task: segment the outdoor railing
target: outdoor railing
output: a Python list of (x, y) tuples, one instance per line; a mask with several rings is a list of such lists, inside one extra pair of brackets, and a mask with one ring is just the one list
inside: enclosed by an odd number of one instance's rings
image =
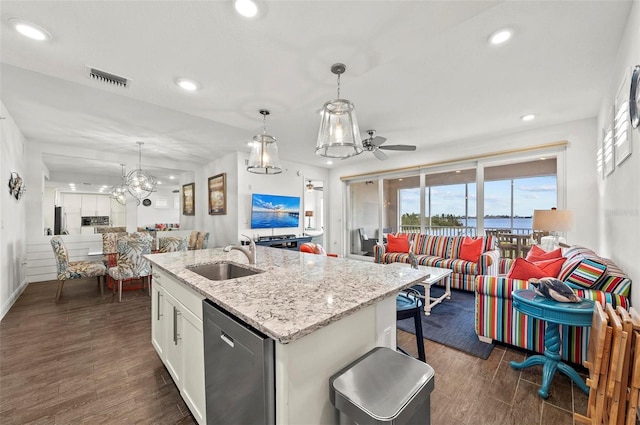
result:
[[(475, 227), (463, 226), (425, 226), (425, 234), (437, 236), (471, 236), (473, 237), (477, 235), (477, 230)], [(490, 230), (507, 230), (514, 234), (525, 235), (533, 233), (532, 228), (514, 228), (508, 229), (486, 228), (485, 231)], [(420, 233), (420, 226), (416, 225), (402, 225), (400, 229), (400, 233)]]

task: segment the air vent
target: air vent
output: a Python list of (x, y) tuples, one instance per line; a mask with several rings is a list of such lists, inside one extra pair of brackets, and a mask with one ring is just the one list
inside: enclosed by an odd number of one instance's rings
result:
[(177, 190), (172, 190), (172, 193), (179, 193), (179, 190), (175, 189)]
[(103, 82), (122, 87), (127, 87), (130, 80), (124, 77), (123, 77), (93, 68), (87, 67), (89, 73), (89, 77), (93, 79), (98, 81)]

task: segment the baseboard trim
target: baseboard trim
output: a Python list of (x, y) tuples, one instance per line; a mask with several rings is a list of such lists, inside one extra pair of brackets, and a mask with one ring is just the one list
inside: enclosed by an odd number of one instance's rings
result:
[(7, 300), (3, 304), (0, 311), (0, 321), (1, 321), (26, 288), (28, 284), (28, 280), (24, 279), (20, 285)]

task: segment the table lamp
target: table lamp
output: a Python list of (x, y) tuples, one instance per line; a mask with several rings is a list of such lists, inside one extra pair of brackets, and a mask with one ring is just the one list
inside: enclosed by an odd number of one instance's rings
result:
[(308, 217), (308, 224), (307, 228), (311, 228), (311, 216), (312, 218), (314, 214), (313, 211), (305, 211), (305, 217)]
[(567, 210), (560, 210), (553, 208), (550, 210), (534, 210), (532, 226), (534, 230), (549, 231), (554, 238), (554, 245), (559, 247), (559, 233), (569, 231), (573, 226), (574, 216), (573, 211)]

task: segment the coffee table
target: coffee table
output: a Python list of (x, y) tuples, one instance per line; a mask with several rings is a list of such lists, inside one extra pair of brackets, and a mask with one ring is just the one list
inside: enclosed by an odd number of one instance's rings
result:
[[(425, 291), (425, 296), (420, 298), (425, 298), (424, 309), (425, 315), (430, 315), (431, 308), (447, 299), (451, 299), (451, 280), (446, 278), (453, 273), (451, 269), (419, 265), (418, 270), (429, 273), (429, 275), (422, 282), (418, 283), (423, 286)], [(439, 297), (431, 297), (430, 293), (430, 289), (432, 285), (443, 280), (446, 279), (445, 286), (445, 293)], [(392, 263), (400, 266), (409, 268), (411, 264), (403, 263)]]

